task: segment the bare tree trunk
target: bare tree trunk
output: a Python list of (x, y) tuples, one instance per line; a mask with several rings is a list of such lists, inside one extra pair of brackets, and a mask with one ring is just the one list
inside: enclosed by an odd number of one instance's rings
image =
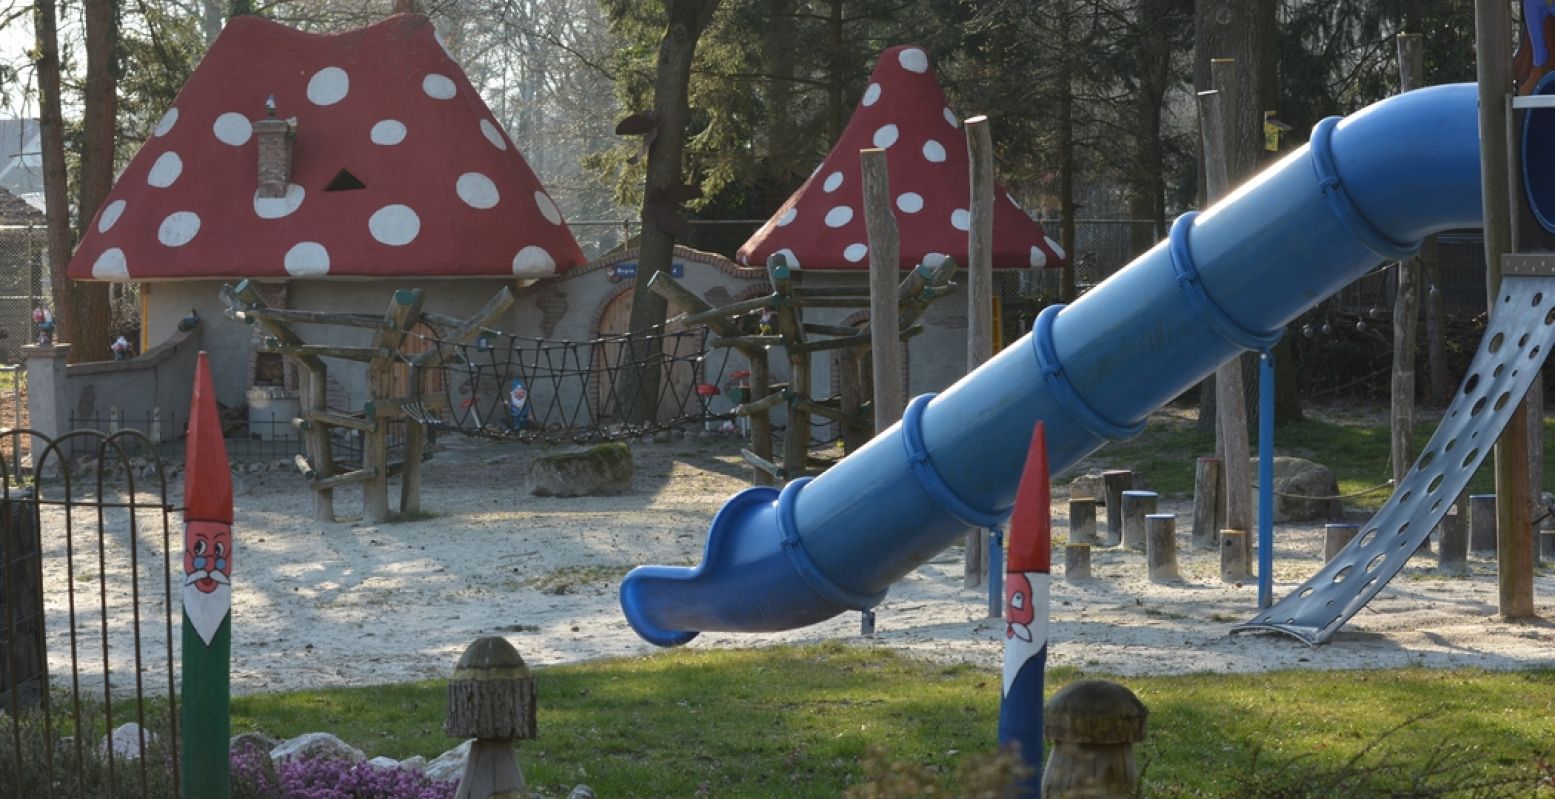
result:
[[(1061, 48), (1058, 53), (1059, 65), (1057, 80), (1057, 105), (1055, 119), (1058, 130), (1060, 236), (1062, 245), (1068, 257), (1061, 273), (1060, 302), (1072, 302), (1077, 296), (1075, 263), (1079, 258), (1075, 240), (1075, 216), (1076, 208), (1074, 196), (1075, 152), (1073, 69), (1069, 48)], [(1068, 42), (1072, 28), (1072, 11), (1069, 0), (1059, 0), (1054, 9), (1059, 16), (1058, 25), (1059, 42)]]
[[(118, 4), (109, 0), (87, 0), (84, 4), (87, 66), (83, 114), (83, 138), (77, 219), (82, 232), (91, 221), (113, 185), (117, 111), (118, 39)], [(96, 361), (110, 359), (111, 314), (109, 300), (109, 284), (102, 282), (69, 281), (55, 286), (56, 305), (67, 309), (60, 329), (65, 340), (73, 342), (72, 361)]]
[(47, 228), (48, 260), (56, 323), (62, 325), (70, 310), (61, 298), (62, 287), (68, 285), (67, 268), (72, 246), (72, 234), (69, 218), (68, 182), (64, 157), (64, 146), (56, 6), (53, 0), (37, 0), (34, 7), (39, 89), (40, 125)]
[(828, 29), (830, 54), (830, 72), (827, 89), (827, 141), (835, 142), (840, 138), (845, 119), (845, 111), (843, 102), (844, 80), (843, 47), (843, 29), (844, 25), (843, 0), (832, 0), (829, 4)]
[[(648, 153), (638, 267), (629, 326), (634, 335), (664, 322), (667, 309), (666, 299), (647, 288), (648, 281), (659, 271), (670, 272), (676, 233), (666, 228), (677, 204), (672, 200), (683, 183), (683, 159), (689, 115), (689, 80), (698, 40), (710, 22), (720, 0), (665, 0), (667, 28), (659, 50), (654, 91), (656, 135)], [(631, 340), (632, 367), (625, 372), (626, 390), (622, 400), (627, 421), (637, 423), (653, 421), (658, 405), (659, 364), (663, 351), (657, 336)]]
[(220, 35), (224, 22), (224, 4), (219, 0), (202, 0), (201, 9), (201, 31), (207, 45), (213, 42)]

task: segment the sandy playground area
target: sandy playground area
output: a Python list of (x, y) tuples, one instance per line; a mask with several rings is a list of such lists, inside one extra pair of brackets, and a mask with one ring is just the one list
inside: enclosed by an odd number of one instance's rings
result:
[[(691, 437), (666, 443), (632, 442), (637, 475), (630, 495), (605, 498), (537, 498), (521, 493), (528, 461), (541, 447), (445, 435), (424, 471), (423, 503), (429, 518), (385, 524), (315, 522), (307, 483), (291, 469), (236, 474), (233, 689), (240, 693), (446, 678), (464, 647), (480, 635), (505, 635), (532, 664), (564, 663), (656, 652), (631, 631), (618, 609), (617, 588), (626, 570), (643, 563), (689, 565), (699, 560), (710, 519), (726, 499), (747, 485), (734, 439)], [(1495, 563), (1471, 558), (1469, 577), (1436, 576), (1434, 556), (1420, 556), (1328, 645), (1314, 648), (1278, 635), (1229, 636), (1230, 627), (1253, 616), (1256, 587), (1223, 585), (1218, 578), (1218, 552), (1197, 553), (1188, 546), (1192, 507), (1187, 498), (1163, 498), (1162, 511), (1177, 513), (1182, 583), (1154, 584), (1146, 579), (1143, 553), (1096, 549), (1092, 581), (1075, 585), (1063, 581), (1061, 557), (1055, 557), (1049, 663), (1117, 674), (1368, 668), (1402, 666), (1513, 668), (1555, 667), (1555, 627), (1546, 622), (1511, 624), (1497, 620)], [(704, 633), (690, 647), (746, 647), (833, 639), (999, 669), (1005, 627), (986, 617), (986, 590), (962, 588), (960, 546), (947, 550), (897, 584), (877, 611), (877, 632), (865, 639), (855, 612), (809, 628), (775, 634)], [(1283, 596), (1319, 567), (1322, 524), (1281, 525), (1276, 526), (1276, 597)], [(60, 619), (66, 592), (50, 589), (50, 649), (55, 675), (67, 673), (70, 641)], [(1535, 600), (1541, 616), (1555, 619), (1555, 574), (1540, 568)], [(89, 564), (77, 590), (79, 614), (93, 613), (98, 589)], [(130, 598), (125, 580), (108, 580), (111, 618), (124, 618)], [(153, 628), (143, 641), (148, 672), (166, 660), (164, 638)], [(1054, 488), (1054, 537), (1067, 532), (1067, 483)], [(132, 648), (128, 624), (117, 624), (108, 643), (118, 665)], [(128, 548), (110, 534), (105, 575), (124, 571)], [(337, 513), (360, 514), (360, 490), (337, 490)], [(78, 642), (83, 662), (100, 657), (93, 632)], [(47, 559), (50, 585), (62, 585), (60, 558)], [(64, 546), (57, 536), (44, 546), (57, 555)], [(142, 608), (153, 612), (161, 601), (142, 597)], [(174, 482), (169, 495), (180, 503), (182, 483)]]

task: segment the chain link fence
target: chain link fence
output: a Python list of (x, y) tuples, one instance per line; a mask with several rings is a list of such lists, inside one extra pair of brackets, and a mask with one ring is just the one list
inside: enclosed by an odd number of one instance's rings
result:
[(0, 363), (14, 363), (20, 360), (22, 346), (36, 340), (36, 332), (32, 319), (34, 309), (47, 303), (47, 253), (46, 230), (41, 226), (0, 226)]

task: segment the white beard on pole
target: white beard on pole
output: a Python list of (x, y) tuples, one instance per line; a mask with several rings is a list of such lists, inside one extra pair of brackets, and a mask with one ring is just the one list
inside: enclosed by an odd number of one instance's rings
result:
[(209, 646), (219, 627), (230, 611), (231, 585), (225, 582), (219, 582), (216, 588), (208, 593), (200, 590), (191, 582), (185, 582), (182, 591), (182, 601), (185, 614), (202, 640)]

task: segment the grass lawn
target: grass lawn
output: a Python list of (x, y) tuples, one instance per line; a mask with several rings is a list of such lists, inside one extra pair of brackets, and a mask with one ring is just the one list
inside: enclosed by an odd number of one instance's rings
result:
[[(1000, 686), (999, 674), (966, 666), (939, 666), (880, 650), (824, 644), (755, 650), (685, 651), (538, 669), (540, 738), (519, 745), (520, 761), (533, 790), (560, 797), (574, 784), (586, 781), (601, 797), (835, 797), (866, 778), (864, 760), (870, 747), (882, 748), (890, 759), (926, 766), (952, 784), (946, 796), (956, 796), (953, 772), (965, 755), (994, 748)], [(1150, 797), (1436, 796), (1427, 792), (1392, 793), (1426, 777), (1425, 787), (1515, 779), (1519, 782), (1453, 796), (1555, 796), (1547, 767), (1540, 790), (1539, 756), (1549, 754), (1555, 707), (1555, 671), (1503, 672), (1405, 670), (1124, 678), (1151, 710), (1148, 741), (1139, 751)], [(281, 737), (329, 730), (373, 755), (433, 757), (454, 743), (441, 734), (447, 684), (427, 683), (236, 697), (233, 703), (234, 731), (257, 730)], [(1048, 693), (1083, 675), (1070, 669), (1049, 673)], [(1349, 782), (1327, 783), (1324, 774), (1349, 774)]]
[[(1381, 405), (1383, 424), (1344, 422), (1309, 415), (1306, 419), (1280, 426), (1275, 433), (1276, 454), (1299, 456), (1333, 468), (1342, 495), (1347, 506), (1378, 509), (1389, 496), (1387, 488), (1360, 494), (1385, 483), (1391, 477), (1389, 428), (1385, 425), (1386, 407)], [(1157, 416), (1135, 440), (1109, 444), (1090, 457), (1092, 461), (1116, 468), (1129, 468), (1143, 475), (1147, 485), (1165, 495), (1193, 496), (1194, 459), (1214, 452), (1214, 436), (1195, 431), (1192, 422)], [(1438, 411), (1417, 411), (1414, 440), (1417, 451), (1427, 443), (1436, 429)], [(1494, 493), (1493, 458), (1486, 458), (1469, 485), (1469, 493)], [(1545, 473), (1555, 475), (1555, 424), (1546, 419), (1544, 431)], [(1250, 443), (1253, 458), (1257, 456), (1258, 439), (1254, 430)]]

